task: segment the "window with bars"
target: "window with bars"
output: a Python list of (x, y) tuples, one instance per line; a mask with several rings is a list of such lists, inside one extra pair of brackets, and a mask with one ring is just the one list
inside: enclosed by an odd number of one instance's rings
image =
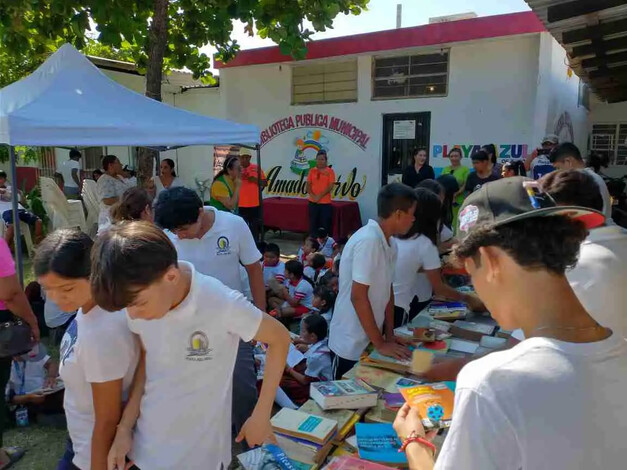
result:
[(615, 123), (611, 124), (593, 124), (590, 142), (591, 151), (608, 155), (609, 159), (611, 165), (627, 165), (627, 123)]
[(334, 62), (295, 66), (292, 69), (292, 105), (326, 103), (351, 102), (357, 102), (357, 59), (339, 62)]
[(373, 72), (373, 88), (372, 95), (373, 99), (392, 99), (437, 96), (446, 96), (448, 88), (449, 51), (445, 50), (436, 53), (391, 57), (378, 57), (374, 59)]

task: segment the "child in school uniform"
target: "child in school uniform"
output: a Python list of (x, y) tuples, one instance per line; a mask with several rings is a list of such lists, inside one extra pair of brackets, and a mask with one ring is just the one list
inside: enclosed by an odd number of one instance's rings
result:
[(306, 236), (304, 240), (303, 244), (299, 249), (297, 256), (297, 260), (304, 265), (308, 264), (307, 263), (307, 257), (311, 254), (319, 251), (320, 245), (316, 239), (308, 236)]
[(327, 271), (327, 261), (325, 257), (322, 253), (314, 253), (309, 256), (308, 262), (308, 266), (304, 267), (304, 275), (312, 281), (314, 285), (317, 285), (320, 279)]
[(268, 288), (270, 279), (276, 279), (281, 285), (285, 280), (285, 264), (280, 259), (280, 249), (278, 245), (273, 243), (269, 243), (265, 247), (263, 254), (263, 275), (266, 288)]
[(310, 383), (320, 381), (327, 381), (332, 379), (332, 367), (331, 354), (327, 344), (328, 324), (321, 315), (308, 315), (301, 320), (300, 338), (295, 340), (295, 344), (303, 345), (307, 348), (299, 348), (304, 354), (305, 360), (293, 368), (286, 366), (282, 381), (280, 386), (296, 405), (303, 405), (309, 398)]
[(334, 239), (330, 236), (325, 228), (322, 227), (317, 230), (317, 237), (316, 239), (320, 246), (319, 251), (327, 258), (333, 258), (336, 253), (336, 244)]
[(310, 312), (312, 308), (313, 292), (313, 287), (310, 283), (304, 276), (302, 264), (295, 260), (289, 260), (285, 265), (286, 284), (280, 293), (279, 297), (270, 299), (269, 303), (273, 310), (268, 313), (276, 318), (287, 318), (300, 317), (305, 314)]
[(337, 297), (339, 288), (339, 276), (335, 272), (331, 271), (327, 271), (319, 280), (318, 286), (326, 287), (332, 291)]
[(392, 286), (397, 254), (396, 244), (393, 236), (407, 233), (415, 221), (414, 213), (418, 200), (413, 189), (401, 183), (391, 183), (380, 189), (377, 200), (378, 214), (377, 220), (371, 220), (351, 237), (344, 250), (340, 264), (339, 292), (330, 329), (329, 346), (334, 356), (334, 378), (339, 379), (355, 365), (368, 344), (372, 342), (376, 350), (383, 355), (399, 358), (410, 358), (410, 350), (396, 338), (393, 331), (394, 315), (394, 303)]
[(313, 304), (314, 312), (319, 314), (330, 324), (333, 313), (334, 304), (335, 304), (336, 295), (329, 287), (318, 285), (314, 290)]

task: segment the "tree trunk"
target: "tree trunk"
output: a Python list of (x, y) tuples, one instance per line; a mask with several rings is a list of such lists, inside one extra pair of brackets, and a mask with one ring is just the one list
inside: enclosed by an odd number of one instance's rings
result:
[[(154, 11), (149, 31), (148, 50), (148, 60), (146, 72), (146, 87), (145, 96), (162, 102), (161, 90), (164, 56), (167, 44), (168, 24), (168, 14), (169, 0), (154, 0)], [(138, 152), (138, 178), (140, 186), (145, 186), (147, 180), (154, 175), (154, 163), (159, 157), (159, 152), (141, 147)]]

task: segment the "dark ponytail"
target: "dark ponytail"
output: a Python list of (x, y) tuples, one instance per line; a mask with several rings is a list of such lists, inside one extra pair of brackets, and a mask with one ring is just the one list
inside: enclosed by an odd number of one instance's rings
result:
[(235, 162), (239, 160), (238, 156), (230, 156), (225, 159), (225, 160), (223, 164), (223, 169), (214, 177), (214, 181), (218, 179), (218, 178), (227, 174), (228, 170), (232, 169), (232, 168), (235, 163)]
[(123, 221), (127, 221), (140, 220), (142, 212), (151, 204), (151, 200), (148, 194), (143, 188), (133, 187), (124, 192), (119, 202), (113, 205), (110, 211), (112, 220), (116, 223)]

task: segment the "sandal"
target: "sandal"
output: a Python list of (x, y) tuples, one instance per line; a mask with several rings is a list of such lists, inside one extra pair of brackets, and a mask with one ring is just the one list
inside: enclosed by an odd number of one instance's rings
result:
[(26, 451), (20, 447), (14, 446), (6, 447), (2, 448), (8, 456), (9, 460), (7, 463), (0, 467), (0, 470), (4, 470), (8, 469), (17, 462), (24, 456)]

